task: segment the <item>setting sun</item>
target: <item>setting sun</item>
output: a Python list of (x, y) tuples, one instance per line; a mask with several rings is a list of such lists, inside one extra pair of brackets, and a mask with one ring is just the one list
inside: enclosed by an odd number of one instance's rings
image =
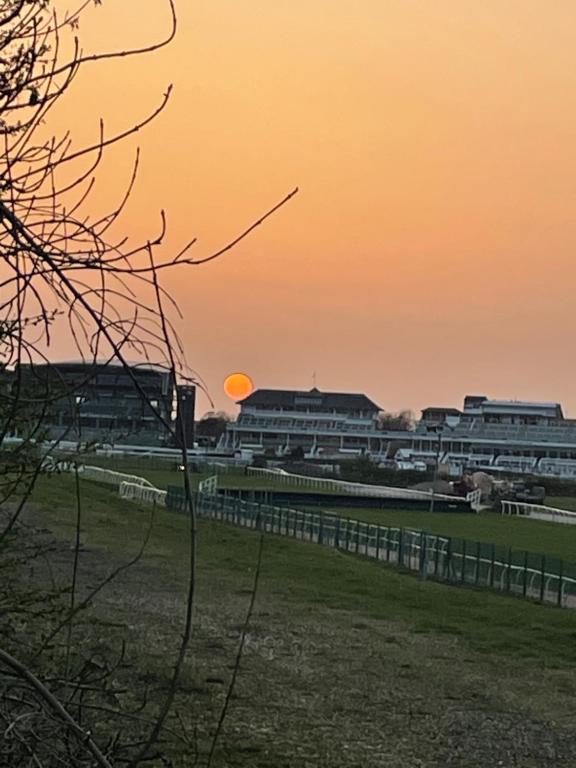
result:
[(229, 375), (224, 382), (224, 390), (227, 396), (231, 399), (237, 401), (246, 397), (252, 393), (254, 386), (251, 378), (245, 373), (236, 372)]

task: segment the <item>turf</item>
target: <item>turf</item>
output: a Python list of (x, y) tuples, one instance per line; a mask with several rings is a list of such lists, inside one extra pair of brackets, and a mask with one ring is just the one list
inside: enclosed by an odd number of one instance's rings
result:
[[(319, 547), (274, 536), (267, 536), (261, 584), (262, 591), (299, 605), (317, 605), (335, 611), (345, 611), (369, 618), (401, 621), (417, 633), (440, 633), (456, 636), (471, 648), (485, 652), (535, 659), (549, 666), (576, 664), (576, 613), (477, 590), (460, 588), (419, 580), (414, 576), (359, 558)], [(137, 549), (150, 519), (151, 510), (119, 499), (109, 489), (90, 483), (83, 483), (84, 545), (124, 557)], [(244, 579), (254, 566), (257, 535), (225, 524), (200, 522), (199, 557), (203, 574)], [(162, 576), (181, 580), (187, 557), (187, 518), (158, 508), (146, 558)], [(44, 511), (46, 523), (66, 538), (72, 538), (74, 519), (74, 484), (69, 476), (40, 479), (34, 498)], [(496, 529), (486, 528), (486, 536), (493, 536)], [(516, 524), (530, 525), (530, 521), (507, 521)], [(486, 525), (502, 525), (498, 518)], [(551, 531), (551, 540), (558, 536)]]
[(519, 550), (526, 550), (576, 562), (576, 526), (505, 516), (488, 512), (479, 514), (431, 513), (427, 511), (401, 510), (381, 510), (354, 508), (331, 508), (327, 506), (321, 509), (348, 517), (386, 526), (422, 529), (435, 534), (495, 544)]

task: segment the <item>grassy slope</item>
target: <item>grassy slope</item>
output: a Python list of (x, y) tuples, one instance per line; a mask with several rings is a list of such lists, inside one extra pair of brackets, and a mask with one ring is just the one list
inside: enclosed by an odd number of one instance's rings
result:
[[(354, 508), (330, 508), (328, 503), (324, 510), (349, 517), (383, 525), (424, 529), (433, 533), (500, 545), (556, 557), (576, 563), (576, 526), (571, 526), (490, 514), (472, 515), (422, 512), (411, 510), (381, 510)], [(167, 467), (150, 466), (145, 460), (122, 459), (113, 461), (100, 460), (99, 463), (126, 473), (136, 474), (147, 478), (158, 487), (165, 488), (169, 485), (182, 485), (181, 473)], [(269, 477), (245, 476), (241, 470), (223, 474), (219, 478), (220, 487), (226, 488), (257, 489), (269, 489), (274, 486)], [(576, 509), (576, 499), (558, 498), (548, 500), (561, 508), (570, 508), (569, 501)], [(191, 476), (194, 487), (209, 475), (194, 472)]]
[[(404, 623), (418, 633), (435, 632), (457, 636), (472, 648), (487, 652), (536, 659), (549, 666), (576, 665), (576, 613), (484, 592), (419, 581), (414, 577), (374, 563), (312, 545), (271, 536), (267, 539), (261, 585), (262, 592), (299, 605), (317, 605), (337, 611), (344, 610), (362, 616)], [(118, 499), (109, 489), (84, 482), (84, 517), (86, 528), (84, 539), (87, 546), (125, 557), (137, 549), (151, 511)], [(199, 551), (201, 576), (245, 577), (253, 566), (257, 538), (254, 534), (221, 523), (200, 523)], [(187, 553), (187, 519), (158, 509), (146, 560), (160, 573), (181, 580)], [(41, 478), (34, 498), (45, 509), (46, 523), (69, 539), (73, 537), (74, 499), (72, 477)]]
[(388, 526), (423, 529), (432, 533), (511, 547), (518, 550), (525, 550), (541, 553), (571, 561), (576, 562), (576, 526), (558, 524), (498, 515), (493, 513), (484, 513), (479, 515), (446, 513), (433, 513), (409, 510), (334, 509), (334, 513)]

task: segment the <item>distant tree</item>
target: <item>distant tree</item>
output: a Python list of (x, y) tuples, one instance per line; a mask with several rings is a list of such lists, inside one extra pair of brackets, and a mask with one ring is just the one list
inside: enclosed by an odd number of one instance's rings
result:
[(389, 412), (381, 412), (378, 417), (378, 427), (383, 430), (404, 431), (411, 430), (414, 425), (414, 414), (409, 410), (403, 410), (395, 413)]
[(216, 412), (207, 412), (196, 425), (196, 436), (210, 439), (212, 442), (217, 442), (221, 436), (226, 430), (227, 425), (233, 420), (230, 415), (222, 411)]

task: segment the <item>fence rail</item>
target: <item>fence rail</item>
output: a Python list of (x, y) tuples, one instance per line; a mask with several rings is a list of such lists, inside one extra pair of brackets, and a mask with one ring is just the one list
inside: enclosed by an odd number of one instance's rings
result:
[[(327, 478), (321, 478), (289, 473), (283, 470), (251, 467), (247, 467), (247, 473), (251, 475), (262, 476), (273, 478), (277, 484), (292, 487), (299, 487), (329, 492), (334, 492), (359, 496), (402, 499), (430, 499), (431, 491), (420, 491), (403, 488), (357, 483)], [(444, 494), (434, 493), (435, 500), (459, 501), (458, 497)]]
[[(576, 608), (576, 564), (538, 554), (515, 550), (494, 545), (432, 534), (425, 531), (376, 525), (323, 512), (313, 512), (254, 503), (222, 495), (197, 494), (197, 509), (200, 517), (227, 522), (246, 528), (259, 530), (315, 543), (388, 563), (416, 572), (423, 578), (429, 578), (459, 586), (466, 585), (489, 589), (570, 608)], [(169, 509), (182, 512), (186, 510), (184, 494), (180, 488), (169, 487), (165, 503)]]
[(502, 514), (522, 516), (545, 521), (568, 524), (576, 524), (576, 512), (535, 504), (506, 500), (502, 501)]
[(122, 482), (119, 487), (119, 496), (124, 499), (150, 504), (156, 504), (162, 506), (166, 506), (167, 491), (130, 482)]
[[(576, 564), (543, 555), (462, 539), (441, 536), (418, 530), (377, 525), (324, 512), (314, 512), (255, 503), (217, 493), (217, 476), (204, 480), (204, 491), (196, 494), (197, 511), (200, 517), (228, 522), (243, 527), (291, 537), (392, 564), (418, 573), (421, 578), (430, 578), (455, 585), (467, 585), (494, 590), (571, 608), (576, 608)], [(120, 498), (164, 506), (173, 511), (186, 512), (187, 506), (183, 489), (172, 486), (166, 491), (158, 489), (145, 479), (95, 467), (86, 466), (79, 468), (82, 477), (118, 485)], [(503, 502), (518, 507), (526, 507), (576, 517), (576, 513), (545, 507), (514, 502)], [(533, 514), (530, 510), (516, 511), (510, 505), (508, 514)], [(58, 468), (71, 470), (73, 465)]]

